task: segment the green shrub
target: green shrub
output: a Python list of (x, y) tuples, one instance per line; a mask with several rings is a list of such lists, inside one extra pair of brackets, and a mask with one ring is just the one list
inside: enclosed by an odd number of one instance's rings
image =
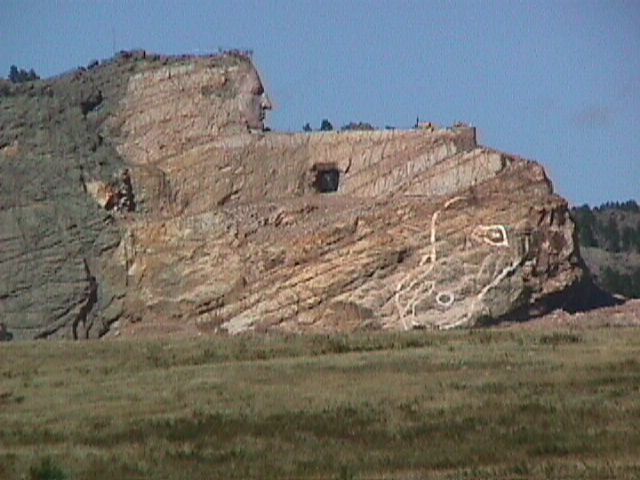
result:
[(569, 332), (554, 332), (550, 334), (543, 334), (539, 339), (540, 344), (546, 345), (550, 345), (555, 346), (565, 344), (573, 344), (580, 343), (584, 340), (581, 335)]
[(50, 457), (46, 457), (36, 466), (31, 466), (29, 473), (29, 480), (65, 480), (68, 478), (62, 469), (54, 463), (54, 462)]

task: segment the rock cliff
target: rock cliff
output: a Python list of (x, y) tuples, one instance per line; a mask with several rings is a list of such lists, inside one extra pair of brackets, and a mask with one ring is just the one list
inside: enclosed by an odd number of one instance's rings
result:
[(444, 328), (482, 325), (508, 318), (526, 319), (557, 307), (577, 308), (591, 282), (579, 254), (574, 225), (564, 200), (553, 193), (551, 184), (541, 165), (476, 144), (474, 128), (462, 125), (448, 129), (425, 128), (407, 131), (363, 131), (291, 134), (264, 132), (264, 112), (271, 106), (250, 58), (236, 54), (202, 57), (166, 57), (138, 52), (57, 79), (0, 87), (0, 319), (15, 338), (52, 337), (88, 338), (111, 334), (152, 335), (193, 335), (212, 332), (274, 331), (321, 332), (378, 329)]

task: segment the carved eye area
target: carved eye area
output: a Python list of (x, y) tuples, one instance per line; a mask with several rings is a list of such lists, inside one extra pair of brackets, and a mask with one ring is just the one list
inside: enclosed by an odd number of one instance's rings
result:
[(252, 94), (257, 95), (261, 95), (264, 93), (264, 89), (262, 84), (260, 82), (256, 82), (258, 83), (252, 87), (251, 92)]
[(477, 241), (486, 243), (492, 246), (500, 246), (509, 247), (509, 242), (508, 238), (504, 225), (479, 225), (472, 231), (471, 237)]

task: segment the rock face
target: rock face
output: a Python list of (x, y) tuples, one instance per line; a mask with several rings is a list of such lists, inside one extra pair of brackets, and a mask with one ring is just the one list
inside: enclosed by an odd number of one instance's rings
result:
[(283, 134), (263, 131), (264, 110), (271, 108), (251, 60), (240, 55), (168, 58), (137, 53), (60, 79), (4, 88), (0, 103), (0, 318), (17, 338), (56, 336), (82, 338), (107, 334), (190, 335), (209, 332), (277, 331), (320, 332), (372, 329), (448, 328), (481, 325), (507, 318), (523, 319), (559, 307), (573, 308), (591, 283), (580, 256), (566, 201), (555, 195), (541, 165), (477, 145), (473, 128)]

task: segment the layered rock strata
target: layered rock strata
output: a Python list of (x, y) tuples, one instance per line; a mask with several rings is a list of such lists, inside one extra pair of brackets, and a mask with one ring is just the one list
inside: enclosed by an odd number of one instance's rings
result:
[[(237, 55), (196, 58), (169, 58), (146, 55), (117, 60), (74, 77), (13, 88), (1, 98), (3, 110), (11, 110), (34, 90), (38, 99), (24, 117), (43, 132), (34, 138), (22, 124), (2, 118), (0, 165), (3, 180), (0, 246), (0, 319), (20, 338), (55, 336), (82, 338), (106, 334), (191, 335), (213, 332), (239, 333), (249, 331), (327, 332), (378, 329), (445, 328), (481, 325), (507, 318), (526, 318), (560, 306), (573, 304), (589, 281), (577, 248), (575, 229), (564, 200), (555, 194), (541, 165), (477, 145), (473, 128), (283, 134), (263, 131), (264, 112), (271, 107), (250, 59)], [(81, 99), (90, 93), (101, 101), (86, 112)]]

